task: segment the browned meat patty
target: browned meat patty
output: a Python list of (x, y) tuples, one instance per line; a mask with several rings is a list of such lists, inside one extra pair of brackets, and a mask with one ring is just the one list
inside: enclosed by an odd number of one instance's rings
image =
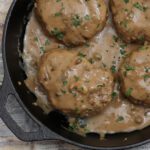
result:
[(144, 45), (146, 46), (141, 47), (138, 51), (133, 52), (125, 61), (122, 65), (120, 71), (121, 84), (121, 88), (124, 94), (132, 101), (136, 103), (148, 104), (146, 105), (150, 106), (150, 46)]
[(113, 18), (117, 32), (118, 32), (123, 40), (129, 43), (132, 42), (141, 42), (146, 41), (144, 40), (150, 41), (150, 0), (111, 0), (111, 3), (110, 3), (113, 16)]
[(90, 116), (100, 112), (111, 102), (111, 97), (113, 90), (113, 78), (112, 74), (108, 71), (98, 68), (94, 68), (92, 64), (80, 53), (74, 53), (70, 51), (57, 49), (44, 54), (42, 57), (39, 69), (39, 80), (40, 82), (46, 90), (48, 94), (49, 101), (50, 101), (53, 107), (67, 114), (73, 115), (86, 116)]
[(45, 24), (46, 28), (52, 36), (53, 36), (58, 40), (63, 41), (65, 44), (70, 45), (77, 45), (82, 44), (86, 42), (86, 40), (91, 38), (97, 33), (103, 29), (105, 25), (107, 16), (107, 8), (105, 4), (104, 0), (53, 0), (36, 0), (36, 4), (37, 12), (44, 24)]

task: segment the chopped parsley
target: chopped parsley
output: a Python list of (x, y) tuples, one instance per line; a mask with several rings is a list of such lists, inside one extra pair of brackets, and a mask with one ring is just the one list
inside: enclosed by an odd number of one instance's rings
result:
[(124, 56), (126, 53), (125, 49), (127, 46), (127, 45), (123, 43), (124, 44), (120, 44), (120, 54)]
[(129, 0), (123, 0), (126, 4), (129, 3)]
[(97, 88), (100, 88), (105, 87), (105, 84), (101, 84), (97, 85)]
[(150, 68), (149, 67), (145, 67), (144, 70), (147, 74), (150, 70)]
[(90, 58), (88, 61), (92, 64), (94, 64), (94, 59)]
[(145, 12), (147, 8), (143, 6), (143, 5), (138, 2), (137, 2), (133, 4), (134, 7), (144, 12), (144, 10)]
[(72, 25), (76, 27), (80, 26), (81, 24), (81, 20), (79, 15), (76, 15), (72, 17)]
[(42, 45), (40, 48), (40, 53), (44, 53), (45, 51), (45, 49)]
[(45, 44), (45, 46), (50, 45), (50, 40), (46, 39), (44, 46)]
[(68, 81), (63, 81), (63, 85), (66, 86), (68, 83)]
[(133, 66), (129, 66), (131, 65), (126, 64), (124, 67), (126, 71), (134, 71), (135, 69), (135, 67)]
[(38, 37), (34, 37), (34, 41), (37, 42), (39, 41)]
[(119, 38), (115, 35), (112, 36), (114, 37), (112, 37), (114, 41), (114, 42), (118, 42)]
[(67, 93), (68, 92), (63, 89), (61, 89), (61, 91), (64, 95), (65, 94)]
[(113, 65), (111, 68), (111, 72), (114, 73), (116, 72), (116, 66)]
[(129, 88), (126, 92), (125, 94), (128, 98), (130, 96), (133, 90), (133, 88)]
[(148, 48), (148, 46), (144, 45), (145, 46), (142, 46), (138, 49), (141, 51), (149, 49)]
[(142, 76), (144, 77), (144, 81), (148, 81), (146, 80), (150, 78), (150, 75), (147, 74), (147, 75)]
[(85, 54), (81, 52), (79, 52), (78, 55), (80, 57), (86, 57), (86, 54)]
[(121, 21), (120, 24), (122, 26), (125, 28), (129, 27), (128, 26), (128, 20), (124, 19), (126, 20)]
[(84, 18), (86, 20), (90, 20), (91, 19), (89, 15), (85, 15)]
[[(87, 129), (87, 124), (85, 120), (80, 118), (76, 118), (75, 120), (69, 123), (69, 128), (68, 126), (69, 131), (73, 132), (77, 132), (80, 131), (84, 133), (90, 132), (89, 131), (88, 127)], [(78, 108), (77, 111), (80, 111)]]
[(118, 93), (114, 91), (112, 94), (112, 98), (113, 100), (117, 98), (118, 94)]
[(54, 28), (51, 32), (51, 35), (55, 36), (58, 40), (62, 40), (64, 37), (64, 33), (59, 30), (58, 28)]
[(124, 118), (123, 116), (118, 116), (117, 120), (115, 121), (120, 122), (121, 122), (125, 119)]
[(74, 78), (76, 82), (80, 80), (80, 78), (78, 76), (74, 76)]
[(140, 40), (142, 42), (146, 41), (145, 40), (145, 36), (144, 35), (140, 35), (138, 38), (138, 40)]
[(55, 12), (55, 16), (58, 17), (62, 15), (62, 13), (61, 12), (57, 12), (56, 14)]
[(87, 47), (90, 47), (90, 43), (86, 42), (84, 45)]

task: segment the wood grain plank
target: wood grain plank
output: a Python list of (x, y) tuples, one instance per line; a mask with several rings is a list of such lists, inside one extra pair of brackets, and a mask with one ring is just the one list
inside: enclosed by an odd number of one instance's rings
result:
[(36, 142), (22, 142), (18, 140), (14, 137), (0, 137), (0, 150), (79, 150), (79, 148), (77, 148), (74, 146), (72, 146), (68, 144), (58, 141), (52, 141)]
[(0, 40), (1, 42), (3, 28), (6, 15), (11, 4), (13, 0), (0, 0)]

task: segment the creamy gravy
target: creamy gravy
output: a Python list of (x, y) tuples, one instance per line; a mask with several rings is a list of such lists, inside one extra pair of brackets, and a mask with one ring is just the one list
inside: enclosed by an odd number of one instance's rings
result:
[[(91, 132), (104, 133), (128, 132), (136, 130), (141, 129), (149, 125), (150, 125), (150, 109), (138, 106), (131, 103), (128, 100), (124, 99), (119, 91), (119, 87), (117, 81), (117, 71), (125, 56), (129, 54), (131, 51), (136, 49), (139, 45), (125, 45), (118, 37), (109, 18), (106, 26), (102, 32), (95, 36), (92, 40), (81, 47), (75, 48), (75, 50), (84, 53), (94, 66), (101, 66), (105, 68), (111, 69), (111, 70), (116, 78), (116, 83), (115, 90), (113, 94), (113, 101), (102, 113), (97, 115), (98, 116), (91, 117), (85, 120), (86, 124), (86, 128)], [(37, 20), (33, 10), (33, 13), (27, 27), (24, 43), (24, 49), (23, 58), (25, 63), (25, 67), (26, 73), (28, 77), (25, 82), (27, 86), (37, 97), (37, 102), (34, 104), (41, 107), (44, 111), (46, 113), (50, 112), (52, 109), (49, 103), (46, 95), (43, 90), (38, 83), (37, 78), (37, 72), (38, 62), (43, 53), (48, 49), (62, 48), (64, 46), (48, 36), (46, 34), (41, 27), (41, 26)], [(70, 118), (71, 123), (74, 119)]]

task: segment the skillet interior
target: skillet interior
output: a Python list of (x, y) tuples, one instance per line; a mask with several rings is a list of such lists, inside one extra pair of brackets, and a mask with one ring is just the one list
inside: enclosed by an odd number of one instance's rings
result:
[[(132, 147), (147, 142), (150, 138), (149, 131), (150, 133), (150, 127), (148, 127), (140, 131), (137, 131), (129, 133), (123, 133), (112, 135), (107, 135), (105, 140), (100, 141), (98, 136), (94, 136), (82, 137), (66, 130), (63, 126), (67, 124), (62, 116), (57, 113), (52, 113), (48, 115), (44, 115), (41, 109), (37, 107), (36, 107), (32, 104), (36, 99), (34, 95), (28, 90), (24, 83), (24, 80), (26, 77), (24, 72), (20, 66), (20, 62), (21, 60), (19, 56), (18, 47), (22, 52), (23, 48), (23, 40), (27, 21), (28, 21), (29, 12), (30, 12), (33, 6), (33, 1), (31, 0), (18, 0), (13, 2), (15, 3), (15, 4), (7, 19), (9, 20), (8, 22), (8, 26), (6, 26), (5, 34), (4, 35), (5, 43), (2, 44), (5, 45), (5, 49), (3, 46), (3, 54), (5, 70), (5, 76), (8, 72), (8, 76), (10, 76), (13, 85), (20, 98), (18, 100), (22, 105), (23, 107), (27, 108), (26, 110), (31, 113), (34, 117), (51, 130), (60, 135), (67, 141), (87, 148), (98, 149), (104, 149), (123, 148)], [(22, 82), (22, 86), (18, 85), (18, 81)]]

